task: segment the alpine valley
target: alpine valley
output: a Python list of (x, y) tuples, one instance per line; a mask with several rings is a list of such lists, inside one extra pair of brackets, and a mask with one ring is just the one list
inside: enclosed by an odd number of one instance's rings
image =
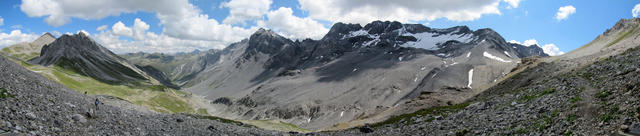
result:
[[(82, 32), (55, 37), (47, 32), (32, 42), (16, 44), (2, 49), (0, 60), (0, 109), (0, 133), (36, 135), (302, 135), (519, 135), (527, 134), (534, 135), (640, 135), (640, 105), (639, 101), (640, 61), (640, 18), (621, 20), (590, 43), (563, 55), (549, 56), (537, 45), (524, 45), (508, 42), (497, 32), (489, 28), (473, 30), (466, 26), (457, 26), (449, 28), (432, 28), (419, 24), (405, 24), (393, 21), (376, 21), (364, 24), (335, 23), (323, 38), (298, 40), (286, 38), (271, 30), (260, 28), (249, 37), (224, 48), (170, 54), (144, 52), (116, 54), (94, 41), (92, 37)], [(99, 111), (89, 111), (95, 97), (104, 102)]]

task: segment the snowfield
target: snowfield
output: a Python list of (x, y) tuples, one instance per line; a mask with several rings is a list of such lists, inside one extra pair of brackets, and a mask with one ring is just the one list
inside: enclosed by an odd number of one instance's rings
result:
[(454, 40), (465, 43), (470, 42), (472, 39), (472, 34), (462, 34), (464, 35), (449, 34), (441, 35), (437, 33), (423, 32), (425, 33), (418, 33), (414, 34), (410, 33), (404, 33), (403, 36), (412, 36), (416, 38), (418, 40), (415, 42), (407, 42), (401, 45), (401, 46), (405, 47), (424, 48), (422, 49), (432, 50), (436, 50), (441, 49), (436, 45), (452, 40)]
[(485, 57), (495, 60), (508, 63), (512, 61), (509, 60), (505, 60), (499, 57), (493, 55), (487, 52), (484, 52), (483, 55)]

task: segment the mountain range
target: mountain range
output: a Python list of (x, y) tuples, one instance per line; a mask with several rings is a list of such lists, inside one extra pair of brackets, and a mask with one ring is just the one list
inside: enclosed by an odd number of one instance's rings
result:
[[(328, 131), (319, 133), (330, 135), (357, 135), (374, 128), (373, 135), (401, 135), (478, 134), (496, 132), (500, 134), (614, 134), (616, 129), (633, 134), (639, 130), (637, 105), (624, 99), (634, 99), (637, 78), (637, 51), (640, 19), (621, 19), (616, 25), (599, 36), (592, 42), (564, 55), (550, 57), (537, 45), (527, 46), (506, 42), (501, 35), (489, 28), (472, 30), (465, 26), (459, 26), (441, 29), (427, 27), (420, 24), (405, 24), (387, 21), (375, 21), (365, 25), (336, 23), (322, 39), (291, 40), (266, 29), (260, 29), (246, 39), (232, 44), (225, 48), (174, 54), (150, 53), (132, 53), (117, 55), (97, 43), (85, 34), (63, 35), (58, 39), (47, 33), (33, 42), (19, 44), (3, 49), (3, 56), (13, 59), (25, 67), (32, 65), (59, 68), (114, 86), (144, 86), (159, 87), (163, 97), (154, 97), (148, 101), (127, 101), (134, 104), (164, 106), (161, 111), (181, 111), (174, 108), (186, 109), (190, 111), (201, 108), (206, 110), (197, 113), (248, 122), (252, 120), (268, 120), (288, 123), (308, 131)], [(149, 91), (139, 91), (140, 97)], [(173, 98), (180, 101), (165, 103)]]
[[(213, 115), (236, 119), (253, 120), (275, 119), (287, 121), (305, 128), (320, 129), (346, 122), (371, 118), (371, 121), (379, 121), (389, 116), (403, 113), (430, 106), (459, 102), (477, 93), (491, 83), (502, 77), (516, 66), (521, 58), (529, 56), (546, 56), (538, 46), (525, 46), (506, 42), (498, 33), (490, 29), (471, 30), (464, 26), (441, 29), (430, 28), (419, 24), (402, 24), (398, 22), (376, 21), (366, 25), (336, 23), (322, 39), (295, 41), (281, 36), (270, 30), (260, 29), (248, 38), (221, 50), (210, 50), (197, 53), (199, 57), (165, 70), (176, 84), (180, 85), (184, 90), (205, 97), (214, 103)], [(442, 103), (417, 101), (413, 99), (426, 95), (455, 95), (459, 97), (438, 97)], [(141, 65), (145, 64), (146, 59), (139, 59), (133, 54), (128, 54), (124, 57)], [(153, 59), (174, 58), (186, 58), (181, 55), (160, 58), (152, 54), (138, 55), (156, 58)], [(423, 106), (404, 106), (406, 102), (416, 102)], [(160, 65), (166, 63), (153, 63), (158, 67), (167, 67)], [(216, 103), (229, 99), (231, 103)]]

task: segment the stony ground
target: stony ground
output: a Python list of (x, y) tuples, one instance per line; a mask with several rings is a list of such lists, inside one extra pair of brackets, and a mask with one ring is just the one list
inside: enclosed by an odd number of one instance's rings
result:
[[(374, 124), (370, 127), (364, 127), (334, 132), (324, 132), (320, 135), (607, 135), (630, 134), (640, 135), (640, 75), (640, 49), (632, 49), (620, 55), (601, 60), (591, 65), (567, 71), (566, 62), (560, 62), (542, 63), (535, 67), (518, 74), (468, 101), (461, 104), (434, 108), (421, 111), (393, 122), (381, 124)], [(372, 129), (372, 133), (362, 133), (368, 129)], [(566, 72), (553, 73), (557, 71), (564, 71)]]
[(107, 104), (102, 104), (93, 116), (86, 115), (87, 111), (95, 109), (94, 102), (96, 96), (85, 95), (69, 89), (28, 70), (0, 56), (0, 134), (19, 135), (132, 135), (281, 135), (281, 132), (263, 130), (243, 124), (226, 121), (203, 119), (187, 115), (175, 114), (161, 114), (125, 109)]

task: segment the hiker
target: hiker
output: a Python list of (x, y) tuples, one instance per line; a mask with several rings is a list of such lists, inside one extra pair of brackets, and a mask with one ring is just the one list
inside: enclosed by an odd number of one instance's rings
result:
[(100, 103), (99, 99), (97, 98), (96, 97), (95, 102), (96, 110), (99, 110), (99, 107), (98, 107)]

